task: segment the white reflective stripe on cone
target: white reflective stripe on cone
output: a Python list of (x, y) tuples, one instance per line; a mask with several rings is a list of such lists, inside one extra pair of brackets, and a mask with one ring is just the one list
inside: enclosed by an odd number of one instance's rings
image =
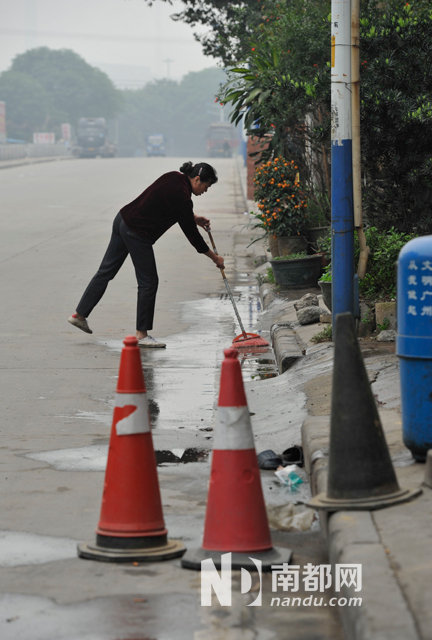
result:
[(217, 410), (217, 416), (214, 434), (213, 450), (245, 450), (254, 448), (254, 443), (250, 420), (249, 410), (247, 406), (241, 407), (221, 407), (219, 406)]
[(129, 415), (117, 421), (116, 426), (115, 424), (117, 436), (142, 433), (146, 433), (151, 431), (149, 419), (147, 398), (145, 393), (128, 394), (116, 393), (116, 408), (122, 408), (128, 406), (134, 409)]

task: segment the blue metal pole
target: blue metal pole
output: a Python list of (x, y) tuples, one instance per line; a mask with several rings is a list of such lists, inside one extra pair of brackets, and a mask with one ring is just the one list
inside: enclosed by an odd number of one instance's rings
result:
[(354, 313), (354, 234), (352, 174), (352, 139), (351, 104), (351, 0), (332, 0), (332, 38), (331, 61), (331, 104), (332, 126), (331, 153), (331, 193), (332, 219), (331, 223), (332, 235), (332, 318), (334, 327), (337, 314), (344, 312)]

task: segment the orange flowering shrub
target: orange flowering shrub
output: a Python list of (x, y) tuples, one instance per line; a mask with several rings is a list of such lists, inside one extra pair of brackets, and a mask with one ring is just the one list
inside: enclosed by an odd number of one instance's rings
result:
[(298, 167), (293, 160), (289, 161), (281, 157), (277, 157), (257, 167), (254, 178), (254, 192), (255, 200), (260, 211), (255, 216), (258, 221), (258, 226), (262, 227), (267, 233), (279, 236), (286, 236), (301, 235), (307, 227), (307, 201), (306, 196), (300, 184)]

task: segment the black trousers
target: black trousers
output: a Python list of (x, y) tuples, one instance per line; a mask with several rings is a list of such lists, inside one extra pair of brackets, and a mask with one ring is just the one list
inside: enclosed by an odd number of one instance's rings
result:
[(126, 257), (130, 254), (134, 267), (138, 286), (137, 303), (136, 329), (140, 331), (152, 330), (156, 296), (158, 285), (158, 277), (152, 244), (149, 240), (143, 238), (127, 227), (120, 213), (118, 213), (113, 222), (112, 233), (108, 247), (98, 270), (87, 287), (76, 309), (77, 313), (87, 318), (104, 294), (110, 280), (114, 278), (125, 261)]

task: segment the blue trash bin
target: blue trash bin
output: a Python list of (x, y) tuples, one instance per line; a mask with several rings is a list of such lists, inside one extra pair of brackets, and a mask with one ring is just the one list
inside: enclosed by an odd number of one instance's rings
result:
[(398, 324), (397, 353), (400, 359), (400, 375), (403, 439), (405, 445), (411, 452), (414, 458), (419, 461), (425, 461), (428, 449), (432, 449), (432, 235), (412, 239), (400, 251), (398, 262), (397, 297), (397, 320)]

